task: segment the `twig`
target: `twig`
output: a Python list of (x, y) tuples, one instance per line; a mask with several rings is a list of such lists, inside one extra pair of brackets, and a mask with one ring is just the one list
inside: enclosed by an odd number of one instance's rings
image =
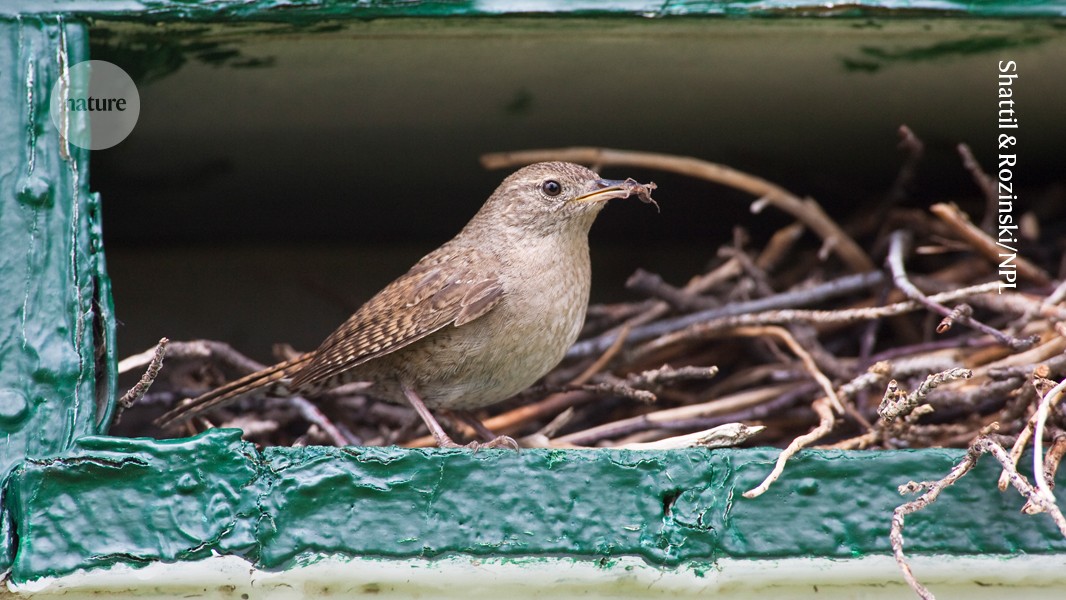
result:
[[(716, 309), (712, 309), (633, 328), (628, 337), (630, 343), (638, 343), (694, 325), (721, 318), (812, 304), (862, 291), (883, 282), (885, 276), (879, 271), (846, 276), (814, 287), (788, 291), (777, 295), (747, 302), (733, 303)], [(567, 353), (567, 358), (578, 358), (604, 352), (615, 340), (617, 334), (609, 333), (576, 343)], [(989, 286), (984, 291), (993, 291), (999, 287)], [(837, 311), (821, 311), (825, 314), (832, 314)]]
[(1033, 473), (1037, 488), (1046, 501), (1054, 505), (1055, 498), (1050, 486), (1045, 478), (1043, 439), (1045, 432), (1047, 418), (1052, 406), (1058, 403), (1066, 388), (1066, 379), (1063, 379), (1042, 398), (1037, 410), (1037, 417), (1033, 435), (1034, 454)]
[(559, 160), (605, 166), (628, 166), (662, 170), (711, 181), (747, 192), (764, 202), (772, 204), (802, 222), (824, 240), (832, 240), (835, 252), (853, 272), (866, 272), (873, 269), (873, 263), (859, 245), (825, 214), (820, 205), (811, 198), (801, 199), (781, 187), (755, 176), (718, 164), (691, 157), (590, 147), (575, 147), (486, 154), (481, 157), (482, 166), (492, 169), (529, 164), (549, 160)]
[(1010, 483), (1032, 504), (1039, 507), (1042, 512), (1046, 512), (1056, 525), (1062, 535), (1066, 537), (1066, 520), (1054, 501), (1053, 496), (1049, 499), (1028, 483), (1027, 479), (1016, 470), (1011, 463), (1007, 451), (997, 443), (989, 438), (985, 438), (984, 446), (986, 451), (993, 455), (1009, 474)]
[(310, 423), (320, 428), (330, 439), (333, 444), (338, 447), (342, 447), (357, 443), (357, 441), (350, 439), (314, 404), (302, 396), (293, 396), (287, 399), (289, 403), (296, 407), (302, 417)]
[(913, 493), (923, 489), (928, 490), (919, 497), (896, 508), (893, 515), (890, 531), (890, 539), (896, 561), (899, 565), (907, 582), (922, 599), (929, 600), (935, 598), (930, 591), (919, 583), (913, 575), (903, 552), (903, 532), (905, 516), (923, 509), (936, 500), (940, 493), (970, 471), (983, 453), (989, 453), (1000, 463), (1014, 488), (1031, 503), (1049, 514), (1062, 535), (1066, 536), (1066, 520), (1052, 498), (1045, 497), (1038, 489), (1030, 485), (1026, 478), (1017, 471), (1007, 451), (1000, 445), (989, 437), (987, 432), (995, 427), (994, 423), (982, 433), (970, 446), (962, 461), (951, 470), (947, 476), (937, 482), (910, 482), (900, 487), (900, 494)]
[(945, 383), (961, 379), (970, 379), (973, 375), (972, 371), (962, 368), (955, 368), (929, 375), (918, 388), (911, 393), (904, 395), (897, 393), (893, 393), (895, 389), (895, 381), (890, 382), (888, 390), (878, 410), (879, 417), (886, 423), (891, 423), (900, 417), (910, 414), (915, 408), (924, 403), (928, 393)]
[(795, 384), (785, 384), (764, 387), (745, 391), (708, 402), (661, 410), (600, 425), (581, 431), (562, 436), (553, 440), (559, 443), (581, 445), (591, 445), (603, 439), (612, 438), (647, 429), (655, 428), (661, 424), (686, 419), (726, 414), (768, 401), (794, 388)]
[(981, 191), (986, 201), (986, 208), (981, 222), (980, 229), (986, 232), (991, 232), (995, 230), (996, 217), (998, 213), (998, 195), (996, 182), (984, 171), (967, 144), (961, 143), (957, 145), (957, 150), (962, 159), (963, 165), (970, 173), (975, 183)]
[(774, 468), (761, 484), (754, 488), (743, 493), (744, 498), (756, 498), (766, 492), (769, 488), (780, 476), (788, 459), (801, 449), (820, 439), (832, 431), (835, 421), (833, 411), (827, 398), (822, 397), (815, 400), (812, 404), (812, 408), (819, 417), (819, 424), (808, 433), (795, 438), (779, 455)]
[(613, 344), (598, 358), (587, 368), (570, 382), (571, 385), (580, 385), (585, 383), (597, 373), (606, 367), (610, 362), (622, 349), (629, 334), (631, 327), (626, 323), (622, 328)]
[(747, 407), (732, 411), (718, 412), (714, 416), (709, 416), (656, 420), (652, 423), (642, 423), (636, 420), (632, 421), (632, 430), (619, 429), (611, 437), (616, 438), (650, 432), (655, 430), (664, 431), (690, 431), (711, 428), (732, 422), (744, 422), (759, 421), (779, 417), (801, 400), (809, 397), (819, 389), (816, 383), (801, 383), (769, 400)]
[(774, 233), (759, 256), (755, 261), (755, 266), (764, 271), (771, 271), (783, 260), (788, 256), (793, 246), (802, 236), (805, 230), (802, 223), (797, 222), (782, 228)]
[[(1021, 327), (1028, 323), (1038, 315), (1046, 316), (1050, 312), (1056, 309), (1056, 305), (1066, 299), (1066, 280), (1062, 280), (1048, 296), (1039, 302), (1031, 303), (1019, 318), (1017, 327)], [(1013, 298), (1019, 296), (1013, 294), (1008, 297)], [(1066, 254), (1064, 254), (1064, 260), (1066, 260)]]
[[(681, 320), (664, 320), (657, 323), (663, 331), (657, 332), (658, 337), (635, 351), (637, 354), (650, 352), (657, 349), (681, 342), (702, 340), (728, 329), (744, 326), (791, 323), (848, 323), (881, 318), (918, 310), (923, 305), (914, 301), (906, 301), (886, 306), (828, 311), (789, 309), (723, 317), (705, 322), (688, 323)], [(929, 296), (929, 300), (936, 302), (948, 301), (996, 290), (999, 285), (996, 281)], [(637, 337), (640, 331), (634, 330), (630, 335), (631, 340)]]
[(163, 337), (158, 342), (145, 372), (135, 385), (128, 390), (119, 400), (113, 420), (116, 424), (119, 421), (122, 411), (131, 407), (143, 397), (148, 391), (158, 376), (161, 367), (166, 354), (169, 338)]
[[(1027, 423), (1019, 432), (1009, 453), (1009, 460), (1011, 465), (1016, 467), (1028, 443), (1031, 439), (1037, 416), (1036, 410), (1034, 411)], [(1005, 470), (1003, 470), (998, 481), (997, 486), (1000, 492), (1006, 491), (1010, 484), (1010, 474)]]
[(809, 353), (799, 344), (786, 328), (774, 326), (764, 327), (743, 327), (733, 330), (735, 334), (751, 337), (772, 336), (777, 338), (784, 342), (789, 348), (801, 361), (805, 368), (811, 376), (820, 386), (834, 409), (839, 414), (845, 413), (845, 407), (837, 395), (832, 383), (820, 370)]
[(664, 450), (695, 447), (716, 448), (738, 446), (766, 428), (762, 426), (750, 426), (739, 423), (733, 423), (723, 425), (707, 430), (645, 443), (631, 443), (617, 446), (621, 449), (636, 450)]
[[(593, 344), (579, 342), (576, 346), (584, 344), (585, 352), (579, 356), (575, 354), (573, 346), (568, 353), (567, 358), (581, 357), (604, 352), (616, 341), (622, 327), (637, 328), (663, 316), (671, 310), (671, 305), (667, 302), (659, 300), (654, 302), (651, 306), (626, 319), (623, 325), (612, 329), (596, 337), (597, 342)], [(729, 260), (711, 271), (693, 278), (683, 289), (684, 292), (695, 296), (720, 283), (740, 275), (742, 271), (739, 261)]]
[[(195, 340), (191, 341), (170, 341), (167, 350), (167, 357), (172, 361), (178, 359), (206, 359), (215, 358), (245, 374), (251, 373), (262, 369), (266, 366), (251, 359), (238, 352), (226, 343), (210, 340)], [(122, 374), (147, 364), (151, 361), (154, 351), (150, 350), (139, 354), (128, 357), (119, 362), (118, 371)]]
[(1040, 338), (1019, 339), (992, 328), (968, 316), (961, 311), (949, 309), (925, 296), (907, 277), (903, 259), (904, 247), (909, 244), (909, 234), (901, 230), (895, 230), (890, 237), (890, 246), (887, 261), (892, 272), (894, 284), (910, 299), (920, 303), (929, 309), (947, 318), (968, 326), (993, 337), (1003, 344), (1016, 350), (1026, 350), (1032, 347)]
[(936, 328), (937, 334), (943, 334), (949, 331), (953, 326), (955, 321), (965, 319), (971, 318), (973, 313), (972, 307), (968, 304), (962, 303), (953, 308), (951, 313), (943, 318)]
[(1066, 433), (1060, 431), (1053, 439), (1052, 446), (1048, 451), (1045, 462), (1044, 478), (1052, 489), (1054, 489), (1055, 479), (1056, 474), (1062, 459), (1066, 453)]
[(637, 269), (626, 282), (626, 288), (636, 292), (657, 298), (667, 303), (676, 310), (687, 311), (719, 307), (720, 302), (712, 298), (701, 297), (691, 293), (682, 288), (677, 288), (666, 283), (660, 275), (646, 271), (642, 269)]
[[(978, 252), (997, 265), (1002, 261), (1000, 254), (1003, 250), (988, 234), (972, 224), (967, 216), (954, 204), (939, 203), (930, 207), (930, 211), (938, 217), (962, 238), (973, 246)], [(1051, 283), (1051, 279), (1049, 275), (1023, 257), (1019, 255), (1013, 260), (1020, 276), (1038, 285), (1047, 285)]]
[(898, 130), (900, 140), (898, 147), (906, 152), (906, 157), (898, 172), (897, 176), (891, 187), (887, 197), (892, 205), (906, 198), (908, 189), (914, 180), (918, 165), (924, 154), (924, 144), (907, 125), (901, 125)]
[(928, 490), (914, 500), (897, 507), (893, 512), (890, 530), (890, 540), (894, 556), (908, 585), (924, 600), (935, 600), (935, 596), (916, 579), (905, 557), (903, 532), (906, 516), (922, 509), (933, 503), (944, 489), (953, 484), (972, 469), (984, 450), (980, 443), (982, 437), (971, 446), (962, 460), (943, 478), (936, 482), (911, 482), (899, 487), (900, 494), (914, 493), (922, 489)]
[(717, 375), (719, 369), (714, 366), (708, 367), (690, 366), (675, 368), (665, 365), (661, 368), (646, 371), (636, 374), (627, 375), (626, 383), (634, 388), (654, 390), (680, 382), (711, 379)]
[[(1050, 489), (1054, 490), (1055, 486), (1054, 479), (1063, 456), (1066, 452), (1066, 433), (1060, 431), (1052, 438), (1052, 444), (1047, 453), (1045, 460), (1044, 471), (1041, 476), (1047, 483)], [(1032, 502), (1027, 502), (1021, 510), (1026, 514), (1038, 514), (1044, 511), (1042, 507)]]
[(648, 404), (655, 402), (657, 400), (656, 396), (653, 392), (646, 390), (636, 389), (623, 382), (601, 382), (592, 384), (584, 384), (576, 388), (591, 393), (598, 396), (613, 396), (625, 398)]

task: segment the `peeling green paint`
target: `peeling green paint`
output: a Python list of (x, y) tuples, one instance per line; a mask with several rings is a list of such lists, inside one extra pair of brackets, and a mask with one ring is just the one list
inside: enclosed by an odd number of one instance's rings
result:
[[(1052, 1), (972, 2), (861, 0), (840, 8), (808, 2), (468, 2), (228, 0), (195, 3), (176, 0), (17, 0), (0, 5), (0, 87), (18, 104), (0, 124), (0, 324), (0, 574), (11, 568), (17, 581), (93, 567), (195, 559), (216, 553), (241, 555), (262, 568), (276, 569), (330, 555), (431, 558), (455, 554), (502, 557), (568, 555), (609, 568), (621, 556), (636, 556), (658, 566), (707, 565), (720, 557), (860, 556), (887, 552), (888, 517), (900, 500), (894, 486), (909, 479), (937, 479), (961, 458), (960, 451), (877, 453), (804, 453), (789, 465), (785, 478), (760, 500), (744, 500), (736, 493), (755, 485), (769, 469), (777, 451), (688, 451), (667, 453), (528, 451), (522, 453), (350, 448), (271, 449), (261, 454), (230, 431), (175, 442), (79, 437), (107, 430), (115, 395), (114, 319), (101, 242), (100, 197), (88, 191), (88, 151), (62, 148), (47, 115), (47, 96), (62, 67), (88, 58), (89, 28), (78, 19), (93, 19), (94, 50), (142, 69), (134, 74), (142, 83), (171, 73), (190, 59), (239, 69), (270, 66), (270, 59), (243, 57), (236, 42), (198, 40), (196, 33), (220, 24), (243, 29), (262, 22), (301, 33), (335, 32), (355, 21), (399, 16), (428, 28), (461, 16), (482, 24), (489, 17), (524, 15), (539, 27), (541, 16), (628, 18), (728, 16), (932, 16), (1021, 17), (1066, 15), (1066, 6)], [(989, 460), (908, 524), (908, 549), (913, 552), (974, 553), (1062, 553), (1066, 545), (1045, 518), (1019, 516), (1020, 498), (994, 491), (995, 466)], [(866, 46), (841, 61), (845, 69), (867, 71), (1039, 44), (1050, 37), (985, 37), (910, 47)], [(148, 36), (134, 30), (112, 38), (107, 27), (122, 21), (153, 28)], [(528, 110), (533, 100), (520, 88), (505, 108), (513, 114)], [(169, 37), (156, 35), (156, 22), (198, 22)], [(28, 456), (9, 480), (6, 474)]]
[[(783, 478), (758, 500), (741, 499), (740, 493), (756, 485), (773, 466), (776, 449), (652, 452), (529, 450), (514, 452), (384, 448), (271, 448), (259, 454), (233, 430), (213, 430), (194, 438), (172, 441), (99, 437), (83, 438), (63, 457), (29, 460), (13, 473), (9, 486), (18, 541), (11, 580), (21, 582), (119, 563), (134, 565), (195, 559), (215, 553), (239, 555), (263, 570), (310, 564), (327, 555), (411, 559), (463, 555), (496, 557), (567, 556), (608, 566), (621, 556), (637, 557), (664, 568), (712, 563), (719, 558), (855, 557), (889, 553), (888, 530), (892, 509), (903, 501), (895, 488), (906, 481), (941, 478), (964, 454), (959, 450), (872, 452), (804, 452), (790, 462)], [(1066, 543), (1047, 517), (1020, 515), (1021, 497), (996, 491), (997, 467), (987, 458), (930, 508), (908, 518), (907, 541), (909, 553), (976, 554), (1063, 553)]]
[[(15, 21), (0, 20), (0, 96), (18, 103), (4, 107), (5, 118), (0, 120), (0, 405), (0, 483), (24, 456), (41, 457), (63, 452), (80, 436), (101, 432), (106, 425), (114, 395), (113, 325), (109, 284), (104, 273), (99, 217), (99, 199), (88, 192), (88, 151), (63, 147), (48, 115), (49, 93), (63, 66), (87, 59), (88, 39), (86, 26), (57, 19), (26, 18)], [(12, 533), (7, 516), (0, 516), (0, 573), (11, 561)]]
[(817, 15), (850, 17), (891, 12), (1007, 17), (1012, 16), (1060, 16), (1066, 13), (1062, 3), (1051, 0), (988, 0), (977, 2), (962, 0), (853, 0), (842, 6), (802, 0), (653, 0), (508, 0), (472, 2), (400, 0), (216, 0), (209, 2), (191, 2), (179, 0), (53, 0), (43, 5), (35, 0), (15, 0), (0, 7), (0, 13), (64, 13), (116, 18), (130, 18), (154, 21), (228, 21), (251, 20), (288, 22), (337, 18), (436, 17), (493, 16), (515, 14), (596, 16), (627, 15), (649, 18), (676, 16), (748, 16)]

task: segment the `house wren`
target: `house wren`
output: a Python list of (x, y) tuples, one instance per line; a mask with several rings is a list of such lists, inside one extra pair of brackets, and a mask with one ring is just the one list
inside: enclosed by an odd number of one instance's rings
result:
[[(413, 406), (441, 447), (456, 447), (428, 409), (471, 410), (500, 402), (523, 390), (556, 366), (576, 339), (584, 322), (590, 287), (588, 231), (607, 200), (635, 194), (648, 203), (655, 184), (601, 179), (594, 171), (572, 163), (552, 162), (530, 165), (507, 177), (459, 234), (428, 255), (370, 299), (320, 345), (318, 349), (247, 376), (185, 402), (155, 421), (165, 427), (250, 394), (313, 396), (327, 389), (357, 381), (372, 381), (372, 397)], [(483, 446), (516, 445), (513, 439), (501, 435)]]

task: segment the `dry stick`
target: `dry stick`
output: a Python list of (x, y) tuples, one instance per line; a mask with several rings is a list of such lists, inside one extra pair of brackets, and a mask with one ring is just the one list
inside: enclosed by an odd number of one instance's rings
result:
[[(731, 259), (709, 272), (695, 277), (680, 291), (696, 300), (701, 293), (720, 283), (741, 275), (743, 271), (739, 261), (735, 259)], [(611, 345), (623, 326), (627, 325), (634, 328), (650, 323), (670, 312), (672, 308), (670, 302), (660, 300), (645, 311), (627, 320), (623, 325), (601, 334), (598, 339), (602, 340), (604, 348)], [(602, 348), (589, 354), (604, 350)], [(571, 359), (571, 353), (566, 356)]]
[[(655, 298), (665, 302), (678, 311), (691, 311), (718, 307), (722, 304), (716, 299), (691, 293), (685, 289), (675, 287), (665, 282), (659, 274), (650, 272), (643, 269), (638, 269), (625, 281), (625, 287), (637, 293)], [(627, 322), (626, 325), (632, 326), (633, 322)]]
[[(183, 342), (172, 342), (168, 344), (167, 355), (171, 360), (193, 358), (205, 359), (215, 357), (232, 367), (245, 374), (254, 372), (262, 369), (266, 366), (246, 357), (238, 352), (226, 343), (210, 340), (194, 340)], [(128, 357), (119, 362), (118, 370), (120, 374), (149, 363), (153, 352), (152, 350)]]
[(821, 397), (812, 402), (812, 408), (819, 417), (819, 424), (808, 433), (794, 439), (779, 455), (774, 468), (760, 485), (743, 493), (744, 497), (749, 499), (757, 497), (765, 493), (768, 489), (780, 476), (788, 459), (801, 449), (830, 433), (835, 423), (833, 411), (826, 397)]
[[(1057, 304), (1063, 301), (1066, 296), (1066, 280), (1062, 280), (1050, 294), (1041, 301), (1030, 303), (1028, 307), (1017, 320), (1015, 327), (1019, 329), (1028, 323), (1037, 316), (1049, 317), (1049, 313), (1055, 309)], [(1007, 296), (1012, 299), (1022, 296), (1019, 294)], [(1066, 254), (1064, 254), (1064, 260), (1066, 260)], [(1060, 319), (1063, 317), (1051, 317)]]
[[(1028, 320), (1036, 317), (1057, 322), (1066, 320), (1066, 306), (1057, 306), (1063, 299), (1059, 294), (1066, 293), (1066, 280), (1058, 288), (1045, 298), (1023, 293), (1006, 293), (994, 295), (988, 295), (974, 301), (982, 307), (993, 311), (1019, 314), (1019, 320), (1024, 319)], [(1027, 321), (1017, 328), (1022, 330)]]
[(963, 166), (969, 171), (976, 184), (981, 191), (986, 200), (986, 208), (981, 222), (980, 229), (987, 232), (995, 230), (996, 217), (998, 213), (998, 194), (996, 182), (982, 168), (974, 156), (969, 146), (961, 142), (956, 148), (963, 161)]
[[(1054, 479), (1063, 456), (1066, 452), (1066, 432), (1059, 431), (1053, 438), (1052, 444), (1047, 453), (1044, 467), (1043, 478), (1051, 489), (1054, 489), (1055, 485)], [(1044, 511), (1041, 507), (1028, 501), (1021, 511), (1026, 514), (1037, 514)]]
[(1053, 439), (1052, 446), (1049, 450), (1046, 458), (1044, 476), (1050, 486), (1054, 489), (1055, 476), (1062, 459), (1066, 453), (1066, 433), (1060, 431)]
[[(566, 359), (579, 358), (603, 352), (616, 343), (623, 327), (636, 328), (656, 320), (670, 312), (672, 308), (671, 304), (662, 300), (658, 300), (646, 309), (626, 319), (624, 323), (607, 331), (592, 339), (577, 344), (569, 350)], [(722, 282), (742, 274), (742, 268), (737, 260), (731, 259), (710, 272), (694, 277), (680, 292), (692, 296), (694, 300), (701, 293)], [(577, 346), (582, 347), (575, 352)], [(642, 338), (648, 339), (654, 335)]]
[(335, 446), (339, 447), (343, 447), (354, 443), (354, 440), (349, 439), (317, 406), (302, 396), (291, 396), (288, 400), (289, 403), (296, 407), (301, 416), (310, 423), (319, 427), (330, 439)]
[[(845, 414), (845, 407), (837, 395), (832, 383), (820, 370), (811, 356), (795, 339), (787, 329), (777, 326), (764, 326), (762, 327), (741, 327), (734, 330), (735, 334), (748, 337), (760, 337), (769, 335), (777, 338), (784, 342), (801, 361), (808, 372), (824, 391), (832, 406), (838, 414)], [(860, 422), (866, 421), (860, 417)]]
[(898, 147), (906, 152), (906, 157), (898, 172), (897, 176), (887, 196), (888, 200), (894, 204), (904, 199), (907, 195), (907, 189), (914, 180), (918, 165), (924, 154), (924, 144), (907, 125), (901, 125), (898, 130), (900, 140)]
[[(1032, 436), (1033, 430), (1037, 416), (1036, 410), (1030, 417), (1026, 426), (1019, 433), (1009, 453), (1009, 458), (1011, 465), (1016, 466), (1022, 455), (1024, 450)], [(1009, 473), (1005, 470), (1003, 470), (998, 481), (998, 488), (1001, 492), (1006, 491), (1010, 484)]]
[(1066, 389), (1066, 379), (1063, 379), (1042, 398), (1037, 411), (1037, 419), (1033, 434), (1034, 455), (1033, 474), (1038, 489), (1048, 503), (1055, 504), (1055, 497), (1045, 477), (1043, 444), (1046, 422), (1051, 406), (1057, 403)]
[[(878, 270), (865, 273), (845, 276), (813, 287), (789, 291), (772, 296), (746, 302), (731, 303), (726, 306), (659, 321), (645, 325), (633, 327), (628, 337), (630, 342), (639, 343), (706, 322), (734, 316), (812, 304), (861, 291), (880, 284), (884, 281), (884, 274)], [(602, 352), (615, 341), (616, 333), (608, 332), (599, 336), (578, 342), (567, 352), (567, 358), (578, 358)], [(980, 292), (998, 290), (998, 284), (980, 290)], [(959, 291), (954, 291), (952, 297), (964, 297), (969, 294), (957, 295)], [(834, 314), (839, 311), (820, 311), (825, 314)], [(726, 264), (736, 264), (740, 273), (739, 262), (732, 261)], [(754, 322), (741, 324), (765, 324)], [(774, 321), (788, 324), (789, 321)], [(664, 308), (669, 306), (663, 301)]]
[(1011, 483), (1031, 504), (1038, 507), (1042, 512), (1046, 512), (1056, 525), (1062, 535), (1066, 538), (1066, 519), (1052, 497), (1050, 500), (1040, 493), (1039, 490), (1030, 485), (1025, 477), (1018, 472), (1010, 462), (1010, 458), (1006, 450), (1000, 445), (989, 438), (985, 437), (982, 450), (991, 454), (1004, 468), (1008, 472)]
[(973, 308), (969, 305), (964, 303), (955, 307), (949, 315), (943, 318), (936, 328), (937, 334), (943, 334), (950, 331), (956, 321), (960, 321), (964, 318), (971, 318), (973, 314)]
[(669, 171), (718, 183), (744, 191), (790, 214), (803, 223), (823, 239), (831, 242), (835, 252), (850, 269), (857, 272), (865, 272), (874, 269), (873, 263), (860, 246), (826, 215), (819, 204), (811, 198), (800, 199), (783, 188), (758, 177), (718, 164), (685, 156), (590, 147), (573, 147), (487, 154), (481, 157), (482, 166), (492, 169), (529, 164), (549, 160), (557, 160), (605, 166), (628, 166)]
[(755, 261), (755, 266), (764, 271), (771, 271), (790, 254), (792, 248), (801, 237), (805, 230), (802, 223), (797, 222), (780, 229), (774, 233), (760, 254)]
[(666, 438), (651, 442), (621, 444), (616, 448), (632, 450), (665, 450), (695, 447), (715, 448), (736, 446), (744, 442), (765, 429), (765, 426), (751, 426), (740, 423), (723, 424), (715, 428), (684, 435)]
[(925, 493), (914, 500), (897, 507), (893, 513), (890, 530), (890, 540), (894, 557), (908, 585), (924, 600), (935, 600), (935, 596), (916, 579), (907, 561), (903, 550), (904, 542), (903, 534), (904, 522), (906, 515), (916, 512), (934, 502), (943, 490), (954, 483), (973, 468), (982, 452), (978, 447), (979, 439), (968, 450), (963, 460), (952, 469), (947, 476), (936, 482), (909, 483), (898, 488), (901, 494), (912, 493), (922, 489), (928, 489)]
[(157, 378), (165, 356), (169, 339), (164, 337), (159, 340), (154, 350), (152, 357), (145, 372), (136, 384), (132, 387), (119, 399), (113, 421), (117, 423), (123, 410), (129, 408), (144, 396)]
[[(962, 238), (969, 243), (981, 254), (996, 265), (1000, 264), (1005, 257), (1001, 257), (1000, 253), (1007, 249), (998, 246), (996, 241), (979, 228), (973, 225), (965, 214), (954, 204), (937, 203), (930, 207), (930, 211), (938, 217)], [(1047, 285), (1051, 283), (1051, 279), (1049, 275), (1020, 255), (1014, 258), (1014, 263), (1020, 276), (1039, 285)]]
[[(838, 395), (850, 397), (865, 389), (884, 381), (893, 369), (892, 365), (884, 360), (870, 366), (866, 371), (840, 387)], [(829, 445), (818, 447), (829, 449), (850, 449), (863, 448), (877, 442), (882, 433), (878, 431), (869, 431), (856, 437)], [(892, 387), (895, 382), (891, 380), (887, 387)]]
[(895, 393), (895, 382), (890, 382), (889, 388), (878, 410), (880, 418), (886, 423), (890, 423), (901, 417), (908, 415), (924, 402), (930, 392), (945, 383), (961, 379), (969, 379), (973, 377), (972, 371), (964, 368), (954, 368), (928, 375), (916, 390), (900, 398), (892, 398), (899, 395)]
[[(973, 468), (981, 454), (988, 452), (1000, 463), (1014, 488), (1031, 503), (1049, 514), (1063, 536), (1066, 536), (1066, 520), (1054, 501), (1050, 501), (1036, 489), (1017, 471), (1007, 451), (983, 432), (970, 446), (964, 459), (951, 470), (947, 476), (936, 482), (911, 482), (900, 487), (900, 494), (911, 493), (924, 489), (929, 490), (918, 498), (896, 508), (893, 515), (890, 531), (890, 537), (893, 553), (908, 583), (923, 600), (930, 600), (936, 598), (915, 579), (903, 553), (903, 532), (905, 516), (924, 508), (933, 502), (945, 488), (951, 485)], [(994, 424), (984, 431), (996, 428)]]
[[(701, 340), (718, 335), (723, 331), (741, 326), (754, 325), (783, 324), (800, 322), (811, 323), (846, 323), (881, 318), (918, 310), (923, 306), (915, 301), (907, 301), (886, 306), (854, 309), (830, 310), (801, 310), (793, 309), (777, 310), (753, 314), (744, 314), (722, 318), (706, 322), (696, 322), (683, 329), (657, 338), (634, 350), (634, 354), (641, 355), (678, 343)], [(991, 282), (942, 293), (927, 298), (933, 302), (942, 302), (997, 290), (999, 286), (998, 282)], [(637, 334), (637, 329), (629, 335), (632, 340)]]
[(697, 380), (706, 380), (716, 376), (719, 369), (715, 366), (708, 367), (692, 366), (687, 366), (676, 368), (665, 365), (662, 367), (627, 376), (625, 382), (632, 387), (642, 389), (660, 388), (663, 386), (681, 382)]
[(704, 403), (688, 405), (657, 411), (604, 424), (556, 438), (552, 440), (553, 445), (590, 445), (598, 441), (639, 430), (653, 427), (660, 423), (672, 422), (677, 420), (726, 414), (768, 401), (794, 388), (796, 384), (781, 384), (739, 392)]
[(965, 311), (953, 310), (931, 300), (916, 287), (907, 277), (903, 259), (904, 247), (909, 244), (909, 234), (901, 230), (896, 230), (891, 233), (889, 252), (887, 261), (892, 273), (894, 284), (910, 299), (920, 303), (934, 312), (961, 324), (968, 326), (993, 337), (1003, 344), (1015, 350), (1028, 350), (1040, 339), (1032, 337), (1022, 340), (1006, 334), (982, 323), (965, 314)]
[(703, 430), (734, 422), (747, 422), (764, 420), (780, 414), (790, 408), (802, 399), (808, 398), (819, 390), (818, 384), (811, 382), (798, 382), (787, 390), (770, 399), (750, 406), (728, 411), (716, 411), (712, 416), (671, 419), (658, 419), (652, 422), (637, 417), (618, 422), (619, 426), (606, 433), (603, 437), (618, 438), (640, 436), (644, 439), (633, 441), (646, 441), (655, 439), (655, 435), (665, 435), (665, 432), (680, 431), (694, 431)]
[(1024, 377), (1032, 374), (1033, 366), (1044, 361), (1055, 361), (1066, 349), (1066, 337), (1054, 337), (1047, 342), (1022, 353), (1010, 355), (994, 362), (983, 365), (974, 369), (975, 376), (979, 378), (984, 377), (995, 371), (1020, 368), (1025, 370)]
[(571, 385), (581, 385), (585, 383), (597, 373), (604, 369), (610, 362), (621, 350), (631, 330), (631, 326), (627, 323), (622, 325), (617, 338), (610, 348), (609, 348), (587, 368), (570, 382)]

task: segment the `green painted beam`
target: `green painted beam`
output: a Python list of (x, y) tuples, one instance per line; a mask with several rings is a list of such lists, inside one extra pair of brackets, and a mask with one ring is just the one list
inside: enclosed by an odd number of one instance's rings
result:
[[(564, 556), (596, 562), (632, 556), (663, 568), (708, 564), (720, 558), (856, 557), (889, 553), (888, 530), (892, 509), (904, 501), (895, 488), (909, 480), (939, 479), (964, 455), (960, 450), (872, 452), (805, 451), (787, 465), (784, 477), (759, 499), (746, 500), (739, 494), (755, 485), (771, 470), (777, 450), (692, 450), (669, 452), (525, 450), (521, 452), (383, 448), (272, 448), (260, 454), (234, 430), (212, 430), (194, 438), (171, 441), (98, 437), (84, 438), (64, 457), (27, 460), (8, 483), (18, 543), (11, 579), (16, 583), (122, 563), (135, 566), (208, 557), (215, 553), (241, 556), (262, 569), (283, 569), (328, 555), (412, 559), (456, 555), (495, 557)], [(907, 551), (917, 554), (994, 555), (1065, 553), (1066, 542), (1046, 516), (1022, 516), (1020, 496), (996, 491), (997, 465), (987, 458), (927, 510), (908, 518)]]
[(13, 0), (0, 5), (0, 14), (59, 14), (152, 21), (209, 21), (213, 22), (266, 21), (295, 22), (301, 20), (346, 19), (364, 19), (392, 17), (469, 17), (534, 14), (556, 16), (624, 15), (648, 18), (687, 16), (818, 16), (851, 17), (867, 15), (885, 16), (894, 12), (903, 16), (919, 13), (942, 15), (966, 15), (978, 17), (1041, 17), (1066, 15), (1066, 6), (1058, 0), (986, 0), (978, 2), (967, 0), (853, 0), (842, 6), (830, 6), (809, 0), (675, 0), (666, 2), (653, 0), (484, 0), (479, 1), (339, 0), (204, 0), (197, 2), (182, 0), (55, 0), (45, 3), (34, 0)]
[[(101, 249), (99, 198), (88, 191), (88, 151), (63, 147), (48, 114), (49, 94), (64, 65), (87, 59), (88, 29), (81, 24), (29, 17), (15, 21), (0, 20), (0, 97), (7, 99), (0, 125), (0, 482), (24, 456), (50, 456), (68, 449), (77, 437), (102, 432), (110, 414), (114, 385), (113, 326), (109, 283), (105, 275)], [(0, 514), (0, 573), (9, 564), (12, 539), (9, 520)], [(0, 486), (0, 507), (5, 498)]]

